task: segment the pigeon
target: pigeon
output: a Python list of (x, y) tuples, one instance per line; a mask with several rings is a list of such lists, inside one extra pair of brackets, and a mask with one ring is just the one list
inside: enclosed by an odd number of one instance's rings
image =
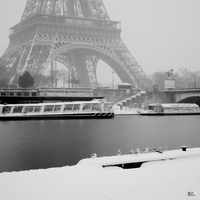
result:
[(150, 149), (147, 147), (141, 152), (146, 153), (150, 152)]
[(164, 151), (168, 151), (168, 147), (166, 145), (164, 148)]
[(135, 152), (135, 154), (140, 154), (140, 149), (138, 147)]
[(134, 154), (134, 150), (132, 148), (130, 151), (130, 154)]
[(90, 155), (90, 158), (96, 158), (97, 157), (97, 153), (94, 153)]
[(121, 152), (118, 148), (117, 155), (121, 155)]
[(163, 153), (162, 147), (157, 148), (159, 149), (154, 148), (155, 152), (162, 153)]

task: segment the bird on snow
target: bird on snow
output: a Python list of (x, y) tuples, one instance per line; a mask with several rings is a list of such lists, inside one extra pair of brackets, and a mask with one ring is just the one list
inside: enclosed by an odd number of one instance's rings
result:
[(164, 148), (164, 151), (168, 151), (168, 147), (166, 145)]
[(97, 153), (94, 153), (90, 155), (90, 158), (96, 158), (97, 157)]
[(121, 155), (121, 150), (118, 149), (117, 154), (117, 155)]
[(143, 151), (143, 153), (147, 153), (151, 151), (150, 150), (147, 146)]
[(155, 148), (154, 147), (155, 152), (162, 153), (163, 153), (163, 151), (162, 147), (157, 148), (159, 149)]
[(130, 151), (130, 154), (134, 154), (134, 150), (132, 148)]
[(140, 149), (138, 147), (135, 152), (135, 154), (140, 154)]

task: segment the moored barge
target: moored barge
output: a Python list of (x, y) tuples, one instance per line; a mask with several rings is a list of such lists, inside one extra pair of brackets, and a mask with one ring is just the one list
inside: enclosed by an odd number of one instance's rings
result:
[(161, 104), (150, 104), (146, 110), (142, 110), (140, 113), (140, 115), (149, 115), (147, 116), (156, 115), (191, 115), (200, 115), (200, 109), (198, 105), (194, 103), (165, 103)]

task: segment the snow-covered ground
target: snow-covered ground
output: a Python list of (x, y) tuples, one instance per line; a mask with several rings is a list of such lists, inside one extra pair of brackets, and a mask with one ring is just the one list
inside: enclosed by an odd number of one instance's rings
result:
[(115, 116), (130, 115), (138, 115), (141, 109), (131, 108), (123, 107), (121, 110), (120, 106), (116, 105), (114, 105), (113, 108), (115, 115)]
[(118, 110), (114, 111), (115, 116), (123, 116), (126, 115), (124, 116), (131, 115), (139, 115), (139, 112), (136, 110)]
[(33, 170), (20, 172), (4, 173), (0, 173), (0, 199), (3, 200), (82, 200), (144, 200), (148, 199), (153, 200), (177, 200), (200, 199), (200, 154), (194, 153), (186, 157), (177, 159), (161, 161), (156, 161), (143, 164), (141, 168), (133, 169), (123, 169), (115, 167), (102, 168), (80, 163), (74, 166), (68, 166), (60, 168), (54, 168), (43, 170)]

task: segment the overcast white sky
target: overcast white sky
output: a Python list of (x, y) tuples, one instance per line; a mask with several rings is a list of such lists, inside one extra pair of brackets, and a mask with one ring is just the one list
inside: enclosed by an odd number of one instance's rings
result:
[[(111, 20), (122, 21), (122, 34), (121, 36), (123, 41), (133, 56), (147, 75), (151, 74), (156, 71), (165, 70), (167, 71), (172, 68), (176, 71), (181, 68), (187, 68), (193, 71), (200, 70), (200, 0), (103, 0)], [(21, 17), (25, 7), (27, 0), (0, 0), (0, 55), (1, 57), (8, 45), (9, 41), (8, 37), (9, 33), (9, 28), (20, 22)]]

